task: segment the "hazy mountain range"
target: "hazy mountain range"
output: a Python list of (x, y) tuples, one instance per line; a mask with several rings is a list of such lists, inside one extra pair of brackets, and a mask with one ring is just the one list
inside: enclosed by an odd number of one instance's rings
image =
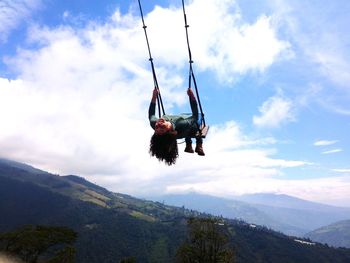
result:
[(305, 236), (315, 241), (328, 244), (329, 245), (337, 247), (343, 247), (350, 248), (350, 220), (346, 220), (338, 222), (337, 222), (330, 225), (319, 228), (311, 232), (306, 234)]
[(308, 201), (286, 195), (276, 194), (255, 194), (238, 196), (233, 199), (228, 199), (195, 193), (187, 193), (189, 194), (166, 195), (149, 197), (149, 199), (165, 203), (169, 205), (180, 206), (216, 215), (221, 215), (228, 218), (237, 218), (253, 224), (263, 225), (289, 235), (302, 236), (311, 231), (338, 221), (343, 220), (350, 219), (350, 208), (337, 207)]
[[(0, 159), (0, 232), (9, 231), (26, 224), (64, 226), (74, 229), (78, 234), (78, 238), (75, 244), (77, 250), (76, 263), (115, 263), (126, 257), (132, 256), (136, 258), (138, 262), (152, 263), (157, 262), (173, 262), (178, 246), (186, 239), (186, 218), (196, 216), (211, 216), (207, 214), (203, 214), (180, 207), (169, 206), (162, 203), (139, 199), (125, 194), (111, 192), (80, 177), (74, 175), (64, 176), (54, 175), (20, 163)], [(243, 221), (221, 218), (224, 225), (230, 229), (229, 244), (235, 248), (237, 262), (252, 263), (258, 262), (285, 263), (325, 263), (332, 262), (337, 263), (350, 262), (350, 250), (333, 248), (301, 238), (290, 237), (257, 225), (252, 225)]]

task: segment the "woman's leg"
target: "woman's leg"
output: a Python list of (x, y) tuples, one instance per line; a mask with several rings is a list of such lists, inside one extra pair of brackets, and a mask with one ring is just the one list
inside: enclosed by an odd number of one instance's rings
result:
[(203, 139), (200, 137), (196, 137), (196, 144), (195, 153), (196, 151), (198, 155), (203, 156), (205, 155), (203, 148)]
[(186, 146), (184, 151), (190, 153), (194, 153), (194, 151), (192, 147), (192, 141), (191, 137), (187, 137), (185, 138)]

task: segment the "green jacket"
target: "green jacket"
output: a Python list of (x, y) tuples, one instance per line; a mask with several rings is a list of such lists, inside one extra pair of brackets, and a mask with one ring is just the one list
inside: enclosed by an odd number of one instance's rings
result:
[[(190, 102), (192, 113), (192, 114), (187, 113), (175, 115), (163, 115), (162, 118), (166, 120), (171, 122), (173, 127), (177, 132), (177, 139), (185, 138), (187, 137), (191, 137), (197, 131), (198, 109), (196, 100), (191, 100), (190, 98)], [(151, 102), (149, 108), (149, 118), (150, 124), (153, 129), (155, 129), (155, 124), (159, 118), (158, 119), (155, 115), (156, 103)]]

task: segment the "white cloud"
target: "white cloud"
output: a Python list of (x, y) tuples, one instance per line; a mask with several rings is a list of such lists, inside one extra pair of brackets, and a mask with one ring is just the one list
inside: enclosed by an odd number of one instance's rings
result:
[(292, 101), (279, 95), (271, 97), (263, 103), (259, 110), (261, 114), (260, 116), (253, 116), (253, 122), (256, 126), (261, 127), (275, 128), (280, 126), (281, 124), (289, 122), (296, 120), (295, 119), (293, 111), (293, 105)]
[(333, 112), (342, 115), (350, 116), (350, 109), (349, 105), (350, 99), (350, 91), (348, 87), (348, 84), (350, 80), (350, 62), (349, 64), (350, 55), (341, 50), (334, 50), (327, 47), (321, 47), (325, 50), (320, 50), (315, 54), (310, 54), (314, 60), (319, 66), (320, 72), (333, 84), (328, 86), (323, 92), (319, 98), (318, 96), (318, 101), (320, 105)]
[[(227, 82), (234, 81), (240, 74), (244, 74), (250, 71), (264, 71), (278, 59), (285, 58), (290, 55), (289, 43), (277, 38), (277, 27), (272, 18), (264, 15), (260, 17), (252, 24), (245, 23), (242, 18), (238, 7), (234, 1), (228, 0), (197, 0), (190, 3), (186, 8), (186, 10), (189, 27), (189, 37), (195, 69), (204, 70), (215, 70), (220, 81)], [(180, 67), (187, 66), (188, 58), (182, 10), (181, 8), (174, 8), (170, 9), (158, 7), (145, 17), (146, 24), (153, 56), (156, 62), (166, 63), (166, 65)]]
[[(350, 80), (350, 64), (348, 59), (350, 54), (347, 47), (350, 39), (347, 34), (349, 18), (347, 14), (349, 10), (349, 6), (345, 0), (335, 1), (329, 4), (328, 8), (324, 10), (324, 5), (326, 1), (320, 1), (312, 0), (308, 2), (300, 0), (287, 1), (275, 0), (271, 2), (280, 22), (283, 21), (290, 33), (290, 35), (297, 46), (301, 48), (306, 55), (319, 65), (319, 71), (335, 83), (345, 88)], [(334, 16), (334, 10), (338, 10), (337, 16)], [(329, 23), (331, 18), (332, 23)]]
[[(183, 145), (180, 145), (180, 157), (175, 167), (164, 167), (160, 170), (161, 174), (157, 173), (145, 180), (139, 180), (128, 187), (128, 192), (134, 192), (140, 195), (149, 193), (151, 188), (158, 192), (181, 192), (191, 190), (201, 191), (216, 195), (222, 195), (226, 196), (248, 191), (256, 191), (273, 188), (276, 180), (272, 178), (283, 176), (283, 169), (306, 166), (310, 164), (308, 162), (296, 160), (286, 160), (274, 158), (276, 150), (268, 147), (272, 144), (268, 144), (263, 148), (255, 149), (262, 144), (252, 144), (252, 140), (248, 137), (243, 135), (236, 123), (231, 121), (222, 126), (213, 126), (204, 142), (205, 157), (200, 157), (195, 154), (189, 154), (183, 153)], [(115, 186), (116, 188), (120, 187), (121, 183), (119, 181)]]
[[(330, 50), (326, 47), (320, 47), (320, 50), (311, 53), (311, 55), (315, 61), (320, 64), (320, 69), (322, 73), (335, 83), (345, 88), (350, 81), (350, 74), (349, 72), (350, 68), (350, 64), (346, 58), (350, 55), (345, 54), (340, 50)], [(333, 36), (328, 36), (331, 38)]]
[[(33, 68), (20, 64), (25, 70), (23, 76), (30, 76), (30, 81), (19, 80), (9, 81), (2, 79), (0, 87), (1, 96), (0, 117), (7, 125), (0, 131), (0, 156), (26, 162), (50, 171), (64, 174), (71, 173), (80, 174), (113, 190), (123, 192), (138, 194), (143, 191), (150, 192), (155, 188), (159, 191), (175, 189), (188, 184), (194, 187), (198, 184), (214, 185), (210, 192), (221, 191), (220, 185), (226, 185), (241, 181), (230, 192), (239, 190), (241, 184), (248, 185), (248, 181), (257, 179), (262, 180), (281, 175), (281, 169), (307, 165), (305, 161), (284, 160), (272, 158), (276, 151), (268, 147), (277, 143), (273, 138), (253, 138), (243, 135), (236, 123), (231, 121), (220, 126), (212, 126), (204, 145), (207, 154), (205, 158), (183, 153), (183, 146), (180, 145), (180, 159), (175, 167), (166, 167), (148, 156), (148, 143), (151, 132), (146, 119), (147, 106), (151, 91), (147, 82), (148, 75), (141, 69), (135, 72), (135, 77), (126, 81), (119, 76), (118, 71), (111, 79), (109, 67), (113, 68), (113, 63), (85, 60), (86, 55), (82, 55), (81, 65), (74, 67), (74, 76), (69, 75), (74, 62), (65, 62), (66, 59), (76, 59), (68, 57), (55, 58), (54, 73), (50, 67), (42, 68), (43, 59), (62, 56), (62, 47), (76, 55), (80, 52), (88, 52), (90, 59), (98, 52), (93, 44), (87, 51), (83, 46), (67, 45), (71, 40), (55, 39), (50, 46), (33, 55), (28, 62)], [(99, 85), (96, 79), (104, 79), (103, 85)], [(256, 146), (265, 148), (255, 149)]]
[(0, 41), (5, 41), (10, 31), (17, 27), (19, 23), (30, 17), (31, 13), (39, 8), (41, 4), (41, 0), (3, 0), (0, 5)]
[(333, 171), (343, 173), (350, 173), (350, 169), (333, 169)]
[(340, 152), (344, 151), (341, 149), (331, 149), (333, 150), (323, 151), (322, 154), (331, 154)]
[(65, 12), (64, 10), (62, 17), (64, 18), (62, 19), (66, 19), (70, 16), (70, 12), (66, 10)]
[[(168, 192), (182, 192), (191, 190), (203, 193), (209, 193), (218, 196), (227, 197), (228, 193), (233, 194), (258, 193), (263, 192), (272, 193), (281, 193), (309, 200), (333, 205), (348, 206), (350, 200), (349, 195), (350, 183), (349, 178), (343, 177), (330, 177), (317, 179), (299, 180), (288, 180), (258, 177), (250, 178), (232, 176), (232, 178), (227, 177), (222, 183), (223, 178), (219, 177), (216, 180), (193, 183), (175, 185), (168, 188)], [(251, 184), (253, 180), (255, 184)]]
[[(10, 82), (1, 78), (0, 114), (7, 127), (0, 131), (1, 155), (33, 163), (50, 170), (66, 173), (115, 173), (124, 170), (123, 165), (129, 154), (138, 156), (138, 152), (130, 145), (139, 144), (147, 155), (147, 144), (149, 132), (145, 118), (147, 114), (145, 109), (152, 89), (152, 84), (148, 70), (139, 66), (142, 52), (134, 43), (139, 43), (137, 37), (143, 36), (127, 28), (120, 29), (109, 26), (98, 26), (76, 32), (70, 28), (60, 28), (53, 30), (36, 28), (32, 33), (32, 39), (38, 38), (45, 46), (37, 51), (20, 51), (17, 57), (7, 62), (20, 71), (20, 78)], [(166, 81), (170, 84), (175, 78), (171, 77)], [(122, 40), (127, 37), (131, 43)], [(130, 80), (125, 79), (128, 73)]]
[[(293, 50), (301, 52), (296, 52), (296, 57), (300, 64), (300, 69), (307, 73), (307, 78), (312, 82), (319, 83), (321, 78), (327, 84), (317, 97), (314, 97), (310, 94), (312, 100), (315, 100), (328, 109), (338, 114), (349, 115), (350, 111), (349, 105), (350, 95), (348, 84), (350, 80), (350, 55), (349, 48), (350, 38), (348, 32), (348, 26), (350, 22), (348, 14), (350, 10), (347, 0), (331, 1), (333, 2), (311, 0), (306, 2), (301, 0), (285, 1), (275, 0), (272, 1), (274, 9), (281, 24), (285, 25), (285, 29), (290, 40), (294, 45)], [(333, 15), (336, 9), (337, 15)], [(326, 9), (323, 7), (327, 5)]]
[(331, 177), (319, 178), (315, 179), (301, 180), (289, 180), (286, 182), (280, 182), (280, 193), (285, 193), (289, 194), (293, 196), (297, 196), (305, 199), (333, 205), (347, 206), (348, 208), (350, 201), (349, 195), (350, 185), (350, 181), (349, 177), (344, 176), (336, 177)]
[(314, 146), (327, 146), (332, 145), (338, 142), (338, 140), (319, 140), (314, 142)]
[(346, 95), (341, 92), (337, 95), (331, 94), (330, 93), (328, 98), (323, 98), (319, 100), (320, 105), (332, 112), (334, 112), (341, 115), (345, 115), (350, 116), (350, 109), (348, 106), (350, 98)]

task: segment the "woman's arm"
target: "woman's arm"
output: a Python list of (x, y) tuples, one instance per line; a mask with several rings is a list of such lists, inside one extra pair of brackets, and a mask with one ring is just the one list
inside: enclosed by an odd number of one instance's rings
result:
[(150, 124), (153, 129), (155, 128), (155, 124), (157, 120), (157, 117), (155, 116), (156, 102), (157, 97), (159, 93), (158, 89), (156, 88), (155, 87), (152, 94), (152, 98), (150, 103), (148, 112), (148, 116), (150, 123)]
[(188, 88), (187, 93), (189, 97), (190, 104), (192, 112), (192, 116), (196, 119), (198, 119), (198, 107), (196, 99), (191, 88)]

